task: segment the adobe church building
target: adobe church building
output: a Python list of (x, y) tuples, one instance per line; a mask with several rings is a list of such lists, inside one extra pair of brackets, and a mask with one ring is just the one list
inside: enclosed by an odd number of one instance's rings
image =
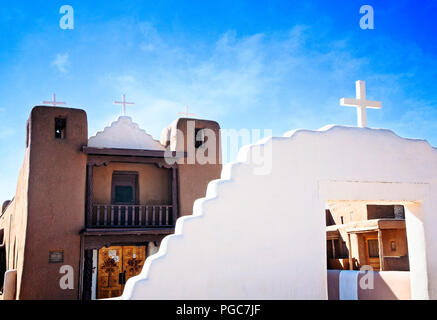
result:
[[(219, 124), (214, 121), (180, 118), (164, 129), (161, 141), (155, 140), (125, 115), (88, 140), (87, 116), (84, 110), (68, 108), (37, 106), (31, 112), (27, 125), (25, 157), (19, 174), (15, 197), (4, 203), (0, 216), (0, 283), (5, 285), (2, 291), (2, 299), (91, 299), (121, 296), (126, 281), (140, 272), (146, 258), (157, 251), (163, 238), (174, 231), (177, 217), (191, 214), (194, 200), (204, 196), (208, 182), (219, 177), (221, 172), (220, 139), (210, 140), (202, 131), (209, 130), (219, 137)], [(215, 158), (209, 164), (200, 164), (189, 154), (207, 146)]]
[[(14, 200), (4, 203), (0, 223), (0, 274), (5, 273), (3, 299), (223, 299), (437, 299), (437, 151), (427, 141), (403, 138), (390, 130), (367, 128), (365, 108), (380, 108), (382, 103), (366, 100), (364, 81), (356, 81), (357, 99), (341, 99), (341, 105), (357, 107), (358, 127), (332, 125), (316, 130), (293, 130), (280, 137), (269, 137), (239, 150), (237, 161), (221, 166), (219, 124), (208, 120), (178, 119), (163, 130), (160, 142), (154, 140), (127, 117), (122, 117), (88, 140), (86, 113), (77, 109), (34, 107), (28, 122), (27, 146)], [(193, 155), (193, 151), (207, 154), (216, 164), (206, 163)], [(69, 269), (74, 276), (74, 287), (68, 279)], [(372, 267), (372, 272), (358, 270)]]

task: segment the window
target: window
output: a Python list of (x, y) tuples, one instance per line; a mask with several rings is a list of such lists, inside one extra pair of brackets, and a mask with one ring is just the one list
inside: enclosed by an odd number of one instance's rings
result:
[(112, 180), (112, 192), (111, 199), (112, 204), (138, 204), (138, 172), (117, 171), (113, 173)]
[(134, 199), (133, 194), (133, 190), (132, 186), (115, 186), (115, 202), (118, 203), (132, 203)]
[(196, 128), (195, 131), (195, 147), (196, 149), (201, 147), (203, 146), (204, 148), (205, 138), (205, 134), (204, 129), (200, 128)]
[(403, 205), (367, 205), (367, 212), (368, 220), (375, 219), (403, 219), (405, 218), (404, 207)]
[(392, 251), (396, 251), (396, 242), (395, 241), (391, 241), (391, 249)]
[(376, 239), (371, 239), (369, 240), (368, 241), (368, 253), (370, 258), (378, 258), (379, 256), (379, 251), (378, 240)]
[(64, 118), (55, 118), (55, 138), (58, 139), (65, 139), (66, 137), (66, 119)]

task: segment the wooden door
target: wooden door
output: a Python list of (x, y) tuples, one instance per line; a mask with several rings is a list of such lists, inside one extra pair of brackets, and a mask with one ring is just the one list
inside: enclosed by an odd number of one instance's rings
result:
[(98, 261), (97, 288), (97, 299), (116, 297), (120, 296), (122, 293), (122, 285), (119, 280), (119, 274), (122, 273), (122, 247), (118, 246), (115, 246), (107, 248), (103, 248), (99, 250)]
[(374, 269), (372, 270), (379, 271), (380, 269), (380, 261), (379, 248), (379, 244), (377, 235), (368, 235), (370, 236), (365, 236), (366, 248), (366, 256), (368, 265), (369, 265)]
[(137, 275), (141, 272), (146, 256), (146, 251), (145, 246), (128, 246), (130, 247), (125, 246), (123, 249), (123, 265), (124, 279), (124, 283), (130, 278)]
[(97, 299), (116, 297), (121, 296), (125, 284), (128, 279), (140, 273), (144, 264), (146, 257), (146, 246), (113, 246), (108, 248), (100, 248), (99, 253), (97, 282)]

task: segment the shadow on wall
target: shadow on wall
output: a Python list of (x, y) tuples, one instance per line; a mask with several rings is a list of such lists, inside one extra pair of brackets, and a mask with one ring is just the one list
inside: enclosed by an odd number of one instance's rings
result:
[[(374, 284), (373, 288), (364, 286), (361, 289), (360, 282), (369, 283), (362, 277), (366, 276), (364, 272), (356, 271), (328, 270), (327, 276), (328, 286), (328, 300), (340, 300), (340, 293), (342, 297), (349, 296), (357, 296), (358, 300), (411, 300), (410, 277), (410, 272), (400, 271), (374, 271), (373, 274)], [(357, 281), (355, 286), (341, 282), (340, 277), (341, 272), (355, 273)], [(357, 292), (350, 292), (355, 290)]]

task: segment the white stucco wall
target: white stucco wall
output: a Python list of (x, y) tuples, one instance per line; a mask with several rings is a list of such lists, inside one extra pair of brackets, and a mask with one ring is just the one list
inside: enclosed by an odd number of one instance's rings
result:
[[(193, 215), (178, 219), (175, 234), (164, 239), (158, 253), (148, 258), (141, 273), (127, 282), (122, 299), (327, 299), (326, 276), (325, 203), (330, 200), (395, 201), (406, 205), (407, 234), (409, 243), (412, 298), (437, 298), (437, 216), (435, 212), (437, 161), (437, 153), (426, 141), (401, 138), (389, 130), (335, 126), (314, 131), (300, 130), (287, 133), (282, 137), (268, 138), (257, 145), (247, 146), (240, 150), (238, 162), (224, 166), (221, 179), (209, 183), (206, 197), (195, 201)], [(258, 166), (251, 156), (260, 150), (272, 151), (272, 171), (265, 175), (254, 175)]]
[(89, 138), (88, 145), (89, 147), (104, 148), (139, 149), (146, 150), (166, 150), (163, 146), (144, 130), (139, 127), (138, 124), (134, 123), (130, 117), (126, 116), (120, 116), (117, 121), (112, 122), (110, 126), (104, 128), (104, 130), (98, 132), (93, 136)]

